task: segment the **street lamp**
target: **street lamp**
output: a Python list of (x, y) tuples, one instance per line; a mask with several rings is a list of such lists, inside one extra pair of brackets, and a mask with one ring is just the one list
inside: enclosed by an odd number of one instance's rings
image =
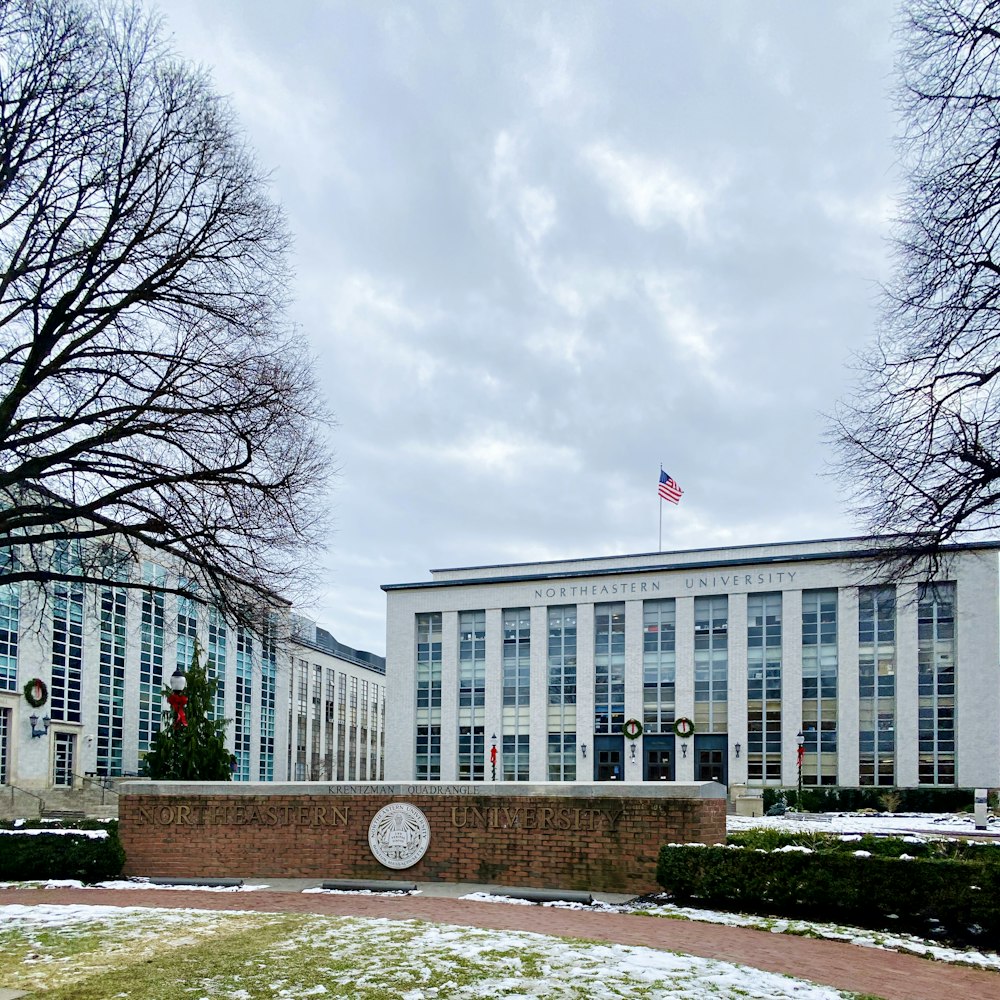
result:
[(492, 743), (490, 756), (491, 762), (491, 775), (492, 781), (496, 781), (497, 744), (497, 737), (496, 733), (492, 733)]
[(188, 701), (187, 696), (183, 693), (187, 685), (186, 675), (179, 664), (170, 678), (171, 693), (167, 696), (167, 701), (174, 713), (174, 730), (178, 729), (182, 726), (186, 727), (188, 723), (185, 711), (185, 707)]
[(802, 810), (802, 767), (805, 754), (804, 743), (804, 733), (800, 730), (796, 736), (797, 746), (797, 808), (800, 813)]
[[(39, 738), (45, 736), (49, 730), (50, 722), (50, 716), (46, 715), (39, 720), (37, 713), (32, 713), (28, 720), (31, 727), (31, 738)], [(39, 721), (43, 724), (39, 728)]]

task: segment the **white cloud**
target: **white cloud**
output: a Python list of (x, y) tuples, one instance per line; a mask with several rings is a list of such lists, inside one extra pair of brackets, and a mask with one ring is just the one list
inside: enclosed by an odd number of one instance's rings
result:
[(695, 364), (701, 373), (715, 381), (719, 380), (716, 364), (719, 356), (719, 349), (715, 342), (715, 336), (718, 328), (715, 322), (701, 313), (685, 295), (679, 280), (663, 274), (646, 274), (641, 281), (645, 292), (657, 311), (663, 333), (676, 348), (681, 358)]
[(599, 353), (599, 347), (593, 343), (579, 327), (556, 328), (552, 327), (543, 327), (527, 337), (525, 345), (527, 349), (539, 357), (565, 365), (576, 373), (581, 373), (584, 362)]
[(353, 273), (345, 276), (331, 288), (324, 288), (321, 293), (328, 301), (327, 314), (330, 325), (349, 349), (342, 352), (345, 358), (354, 357), (356, 365), (363, 370), (374, 388), (383, 380), (385, 368), (398, 373), (402, 370), (411, 379), (422, 385), (430, 383), (446, 365), (446, 359), (435, 354), (431, 344), (422, 346), (418, 335), (436, 319), (436, 314), (425, 314), (406, 304), (402, 290), (386, 285), (368, 273)]
[(447, 464), (458, 474), (497, 477), (512, 481), (525, 478), (531, 471), (556, 469), (577, 470), (580, 464), (577, 452), (569, 446), (552, 444), (544, 440), (512, 435), (510, 431), (501, 428), (475, 434), (444, 444), (433, 442), (414, 445), (414, 451), (426, 461)]
[(614, 148), (607, 141), (590, 144), (584, 151), (584, 158), (608, 191), (612, 201), (640, 227), (651, 230), (670, 223), (677, 225), (689, 235), (699, 237), (705, 235), (705, 212), (710, 200), (710, 191), (681, 172), (676, 166), (664, 159), (654, 160), (637, 153), (627, 153)]

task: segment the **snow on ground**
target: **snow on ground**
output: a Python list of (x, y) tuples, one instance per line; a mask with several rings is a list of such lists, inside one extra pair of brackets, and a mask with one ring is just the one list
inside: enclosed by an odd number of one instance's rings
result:
[(107, 830), (90, 830), (55, 828), (44, 829), (27, 828), (9, 829), (0, 828), (0, 835), (6, 834), (11, 835), (72, 835), (92, 839), (106, 839), (108, 835)]
[(987, 842), (1000, 843), (1000, 823), (992, 817), (985, 830), (977, 830), (972, 814), (895, 813), (891, 814), (833, 813), (815, 814), (790, 812), (782, 816), (745, 817), (727, 816), (727, 832), (732, 833), (756, 827), (765, 827), (791, 832), (823, 832), (837, 834), (857, 834), (902, 835), (916, 833), (932, 837), (972, 836), (985, 838)]
[[(790, 933), (846, 941), (862, 946), (907, 952), (938, 960), (1000, 971), (1000, 954), (944, 947), (935, 942), (907, 935), (878, 932), (839, 925), (711, 911), (656, 902), (617, 904), (595, 903), (593, 908), (608, 912), (631, 913), (641, 912), (646, 915), (758, 928), (777, 933)], [(986, 831), (976, 831), (971, 814), (801, 814), (789, 813), (781, 817), (728, 817), (727, 826), (729, 833), (763, 827), (792, 832), (826, 832), (849, 838), (868, 834), (900, 836), (917, 842), (929, 839), (976, 835), (982, 837), (983, 849), (1000, 849), (1000, 823), (991, 823)], [(245, 892), (268, 888), (267, 883), (234, 887), (190, 887), (153, 885), (141, 878), (100, 883), (98, 887), (117, 889), (154, 889), (194, 891)], [(462, 898), (507, 904), (534, 905), (522, 900), (473, 892)], [(61, 907), (52, 909), (65, 912), (67, 921), (79, 920), (78, 911), (101, 908)], [(50, 887), (82, 887), (82, 883), (70, 880), (53, 880), (38, 884)], [(580, 904), (554, 903), (544, 905), (580, 907)], [(58, 913), (46, 915), (44, 919), (59, 920)], [(306, 892), (329, 892), (336, 891), (312, 888)], [(5, 889), (16, 883), (0, 883)], [(10, 907), (2, 907), (5, 916)], [(812, 996), (796, 992), (795, 996)]]
[[(277, 947), (257, 947), (253, 935), (244, 935), (253, 961), (233, 961), (233, 972), (188, 984), (198, 997), (271, 996), (289, 998), (316, 996), (349, 986), (364, 996), (396, 996), (406, 1000), (481, 998), (497, 996), (617, 998), (636, 995), (691, 1000), (712, 996), (716, 1000), (844, 1000), (853, 995), (791, 977), (715, 960), (640, 947), (570, 941), (529, 932), (485, 930), (419, 922), (300, 915), (297, 930)], [(73, 974), (72, 961), (80, 960), (87, 978), (103, 974), (96, 961), (113, 970), (120, 954), (106, 948), (109, 941), (151, 942), (150, 946), (168, 946), (179, 922), (186, 933), (205, 943), (215, 922), (232, 930), (234, 918), (247, 917), (263, 927), (265, 915), (185, 910), (43, 905), (39, 906), (0, 906), (0, 944), (9, 960), (19, 958), (16, 983), (43, 989), (48, 976), (64, 979)], [(47, 948), (45, 932), (60, 928), (71, 934), (87, 933), (87, 954), (59, 954), (57, 945)], [(287, 968), (293, 953), (296, 969)]]

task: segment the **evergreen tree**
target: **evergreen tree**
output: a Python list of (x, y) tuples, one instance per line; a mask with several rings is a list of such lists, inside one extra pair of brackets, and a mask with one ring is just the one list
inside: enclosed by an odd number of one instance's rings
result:
[[(225, 745), (225, 731), (230, 720), (209, 718), (218, 685), (218, 679), (208, 677), (200, 661), (200, 647), (196, 642), (191, 664), (186, 674), (187, 683), (183, 693), (188, 698), (182, 709), (187, 725), (181, 724), (180, 714), (170, 707), (163, 714), (163, 723), (145, 757), (145, 764), (149, 777), (155, 780), (231, 781), (231, 755)], [(173, 693), (169, 687), (164, 687), (163, 694), (166, 699)]]

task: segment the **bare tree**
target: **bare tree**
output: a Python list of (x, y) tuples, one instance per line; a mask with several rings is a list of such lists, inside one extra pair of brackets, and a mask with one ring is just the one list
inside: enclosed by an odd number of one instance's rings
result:
[(835, 433), (842, 449), (839, 472), (869, 530), (876, 534), (901, 533), (889, 548), (896, 571), (937, 559), (943, 544), (995, 532), (1000, 522), (1000, 73), (1000, 3), (971, 0), (911, 0), (902, 26), (898, 103), (904, 127), (901, 148), (908, 186), (894, 238), (895, 276), (885, 294), (883, 321), (877, 345), (862, 360), (858, 392), (839, 411)]
[(245, 144), (228, 103), (215, 95), (205, 74), (178, 59), (165, 44), (159, 22), (136, 4), (79, 0), (3, 0), (0, 4), (0, 548), (17, 552), (3, 570), (2, 582), (57, 580), (141, 585), (141, 574), (125, 570), (149, 549), (174, 572), (172, 588), (215, 602), (238, 617), (272, 591), (284, 594), (301, 575), (305, 549), (315, 542), (329, 461), (309, 356), (285, 317), (289, 238), (283, 215), (267, 193), (267, 181)]

